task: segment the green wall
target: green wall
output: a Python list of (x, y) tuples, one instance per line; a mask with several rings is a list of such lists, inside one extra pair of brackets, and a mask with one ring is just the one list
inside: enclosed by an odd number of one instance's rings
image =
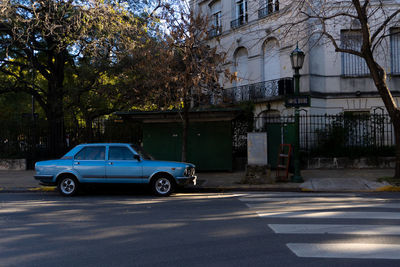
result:
[[(188, 161), (195, 164), (197, 170), (209, 171), (232, 170), (232, 126), (231, 121), (223, 121), (221, 122), (193, 122), (189, 124), (188, 145)], [(182, 123), (145, 123), (143, 126), (143, 148), (157, 159), (162, 160), (181, 161), (182, 135)]]

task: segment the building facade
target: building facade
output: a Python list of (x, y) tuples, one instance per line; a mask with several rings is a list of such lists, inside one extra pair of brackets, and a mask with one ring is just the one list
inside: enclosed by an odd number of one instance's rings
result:
[[(353, 113), (363, 114), (386, 113), (386, 110), (363, 59), (354, 55), (336, 52), (332, 44), (309, 34), (316, 26), (309, 21), (293, 26), (299, 29), (289, 34), (283, 30), (293, 18), (294, 1), (266, 0), (191, 0), (191, 7), (195, 14), (201, 14), (209, 18), (208, 42), (212, 46), (217, 46), (220, 51), (226, 53), (225, 67), (237, 75), (237, 81), (221, 81), (226, 98), (234, 102), (251, 101), (256, 104), (255, 115), (293, 115), (293, 108), (285, 108), (285, 96), (293, 93), (293, 71), (290, 61), (290, 54), (298, 43), (300, 48), (306, 53), (305, 63), (300, 71), (300, 92), (311, 96), (311, 106), (302, 108), (301, 114), (313, 115)], [(387, 82), (397, 104), (400, 99), (400, 29), (394, 24), (384, 31), (387, 37), (376, 50), (377, 60), (385, 69), (388, 75)], [(329, 31), (334, 35), (341, 47), (356, 48), (362, 46), (358, 22), (350, 18), (330, 26)], [(382, 1), (393, 9), (400, 8), (398, 1)], [(380, 16), (378, 11), (375, 15), (378, 26)], [(332, 4), (345, 1), (328, 1)]]

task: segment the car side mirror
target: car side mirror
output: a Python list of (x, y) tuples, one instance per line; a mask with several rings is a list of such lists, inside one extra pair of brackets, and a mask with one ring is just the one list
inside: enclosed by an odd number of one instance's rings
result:
[(134, 159), (135, 159), (139, 161), (141, 161), (141, 159), (139, 155), (137, 154), (134, 155)]

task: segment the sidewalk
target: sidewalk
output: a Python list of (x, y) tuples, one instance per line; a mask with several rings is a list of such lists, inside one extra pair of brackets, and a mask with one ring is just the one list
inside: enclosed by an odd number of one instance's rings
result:
[[(304, 191), (327, 192), (367, 192), (393, 190), (388, 183), (384, 182), (383, 183), (377, 182), (377, 179), (383, 177), (391, 177), (394, 173), (394, 169), (335, 169), (325, 170), (318, 169), (314, 170), (303, 170), (302, 175), (305, 183), (292, 183), (256, 184), (241, 184), (240, 182), (246, 173), (242, 172), (212, 172), (198, 173), (198, 185), (194, 186), (193, 189), (204, 191), (286, 191)], [(38, 182), (33, 177), (35, 171), (30, 171), (0, 170), (0, 192), (18, 192), (41, 191), (50, 191), (56, 189), (53, 187), (48, 187), (40, 186)]]
[(304, 170), (301, 172), (304, 182), (302, 183), (294, 183), (290, 182), (286, 183), (262, 184), (254, 185), (244, 184), (240, 184), (241, 179), (245, 174), (244, 172), (224, 173), (198, 173), (199, 186), (205, 189), (238, 190), (254, 190), (277, 191), (301, 191), (330, 192), (354, 192), (383, 191), (391, 185), (386, 182), (377, 182), (377, 179), (383, 177), (392, 177), (394, 174), (394, 169), (315, 169), (313, 170)]

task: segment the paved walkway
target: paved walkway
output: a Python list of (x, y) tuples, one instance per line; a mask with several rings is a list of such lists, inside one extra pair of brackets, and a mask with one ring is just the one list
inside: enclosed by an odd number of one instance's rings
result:
[[(201, 190), (254, 190), (277, 191), (324, 191), (339, 192), (352, 191), (356, 192), (367, 191), (381, 191), (390, 186), (385, 182), (381, 183), (376, 181), (380, 177), (391, 177), (394, 173), (393, 169), (333, 169), (331, 170), (303, 170), (302, 175), (304, 179), (304, 183), (292, 183), (256, 184), (242, 184), (240, 183), (245, 174), (244, 172), (208, 172), (198, 173), (198, 184), (195, 188)], [(41, 186), (38, 183), (33, 177), (35, 171), (26, 171), (0, 170), (0, 192), (15, 192), (41, 190), (49, 190), (49, 188)]]

